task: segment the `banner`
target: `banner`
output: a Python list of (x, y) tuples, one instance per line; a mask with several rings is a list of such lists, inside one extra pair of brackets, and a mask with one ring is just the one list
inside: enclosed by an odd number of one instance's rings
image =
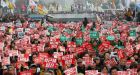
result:
[(99, 38), (99, 33), (94, 31), (93, 33), (91, 30), (90, 35), (90, 37), (93, 38)]

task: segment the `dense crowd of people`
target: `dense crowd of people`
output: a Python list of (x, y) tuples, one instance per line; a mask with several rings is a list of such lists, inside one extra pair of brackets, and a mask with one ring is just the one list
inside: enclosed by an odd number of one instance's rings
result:
[(86, 19), (82, 22), (60, 23), (51, 23), (44, 20), (44, 22), (38, 21), (30, 21), (26, 20), (23, 22), (20, 21), (20, 19), (16, 21), (10, 22), (1, 22), (0, 25), (0, 75), (140, 75), (140, 27), (139, 23), (115, 20), (109, 21), (110, 23), (95, 21), (96, 22), (89, 21), (85, 18)]

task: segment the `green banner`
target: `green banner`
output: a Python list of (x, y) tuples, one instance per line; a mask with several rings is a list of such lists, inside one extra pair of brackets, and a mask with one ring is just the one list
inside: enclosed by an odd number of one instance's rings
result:
[(95, 31), (90, 31), (90, 38), (99, 38), (99, 33)]
[(115, 39), (115, 37), (113, 36), (107, 36), (106, 39), (110, 41), (116, 40)]
[(67, 41), (67, 40), (66, 36), (60, 36), (60, 41), (63, 42)]
[(136, 36), (136, 30), (131, 30), (129, 34), (131, 36)]
[(76, 44), (78, 45), (82, 45), (83, 41), (82, 38), (78, 38), (80, 39), (76, 39)]

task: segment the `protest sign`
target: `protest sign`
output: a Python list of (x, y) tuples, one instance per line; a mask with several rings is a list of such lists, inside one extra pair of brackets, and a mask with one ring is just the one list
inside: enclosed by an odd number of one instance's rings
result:
[(86, 70), (85, 73), (85, 75), (94, 75), (92, 74), (97, 75), (99, 74), (98, 70)]
[(67, 42), (68, 51), (73, 52), (75, 51), (76, 46), (75, 42)]
[(62, 65), (64, 66), (72, 64), (75, 64), (75, 59), (73, 54), (69, 55), (62, 56), (61, 61)]
[(10, 65), (10, 57), (3, 57), (2, 60), (2, 65)]
[(36, 59), (35, 57), (33, 61), (35, 62), (35, 64), (39, 64), (43, 62), (41, 58), (40, 57), (36, 57)]
[(49, 56), (49, 54), (47, 53), (39, 53), (39, 54), (38, 58), (39, 57), (42, 59), (48, 58)]
[(20, 54), (18, 55), (19, 59), (18, 61), (27, 62), (29, 61), (29, 54)]
[(2, 42), (0, 42), (0, 53), (1, 57), (3, 53), (4, 43)]
[(77, 68), (75, 67), (71, 68), (70, 68), (64, 71), (65, 75), (77, 75)]
[(133, 37), (136, 37), (136, 30), (130, 30), (129, 35)]
[(94, 31), (91, 31), (90, 33), (90, 37), (93, 38), (99, 38), (99, 33)]
[(51, 68), (56, 69), (58, 65), (56, 64), (58, 63), (48, 62), (44, 62), (46, 68)]
[(64, 35), (60, 36), (60, 41), (64, 42), (68, 40), (67, 39), (66, 36), (62, 36)]
[(19, 75), (33, 75), (32, 71), (23, 71), (22, 73), (21, 71)]
[(82, 38), (78, 38), (77, 40), (76, 38), (76, 44), (78, 45), (82, 45), (83, 41), (83, 39)]
[(124, 59), (125, 57), (124, 52), (121, 50), (119, 50), (117, 51), (119, 59)]
[(24, 32), (18, 32), (18, 36), (19, 38), (23, 38), (25, 34)]
[(10, 56), (18, 56), (18, 50), (8, 50), (9, 57)]
[(120, 75), (128, 75), (130, 74), (126, 71), (118, 71), (117, 74)]
[(36, 28), (36, 27), (35, 23), (30, 23), (30, 28), (33, 28), (31, 29), (35, 28)]
[(115, 40), (115, 37), (113, 36), (107, 36), (107, 40), (111, 41)]
[(17, 28), (18, 27), (22, 27), (22, 23), (19, 22), (15, 24)]
[(53, 55), (54, 58), (61, 58), (63, 56), (63, 52), (54, 52)]
[(1, 26), (0, 29), (0, 30), (5, 31), (6, 29), (6, 27), (5, 26)]

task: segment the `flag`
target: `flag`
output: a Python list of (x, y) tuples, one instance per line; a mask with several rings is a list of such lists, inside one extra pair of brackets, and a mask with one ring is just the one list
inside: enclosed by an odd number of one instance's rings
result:
[(5, 1), (1, 0), (1, 5), (3, 8), (8, 6)]
[(43, 5), (39, 4), (38, 7), (38, 13), (44, 15), (48, 13), (48, 11)]
[(115, 0), (112, 0), (112, 5), (113, 9), (116, 9)]
[(96, 14), (96, 18), (98, 22), (101, 22), (101, 18), (97, 15), (99, 14)]
[(126, 9), (127, 8), (131, 7), (130, 6), (131, 0), (125, 0)]
[(37, 6), (37, 5), (33, 0), (29, 0), (29, 6)]
[(15, 0), (9, 0), (9, 6), (7, 6), (11, 9), (14, 9), (16, 7), (15, 4)]

